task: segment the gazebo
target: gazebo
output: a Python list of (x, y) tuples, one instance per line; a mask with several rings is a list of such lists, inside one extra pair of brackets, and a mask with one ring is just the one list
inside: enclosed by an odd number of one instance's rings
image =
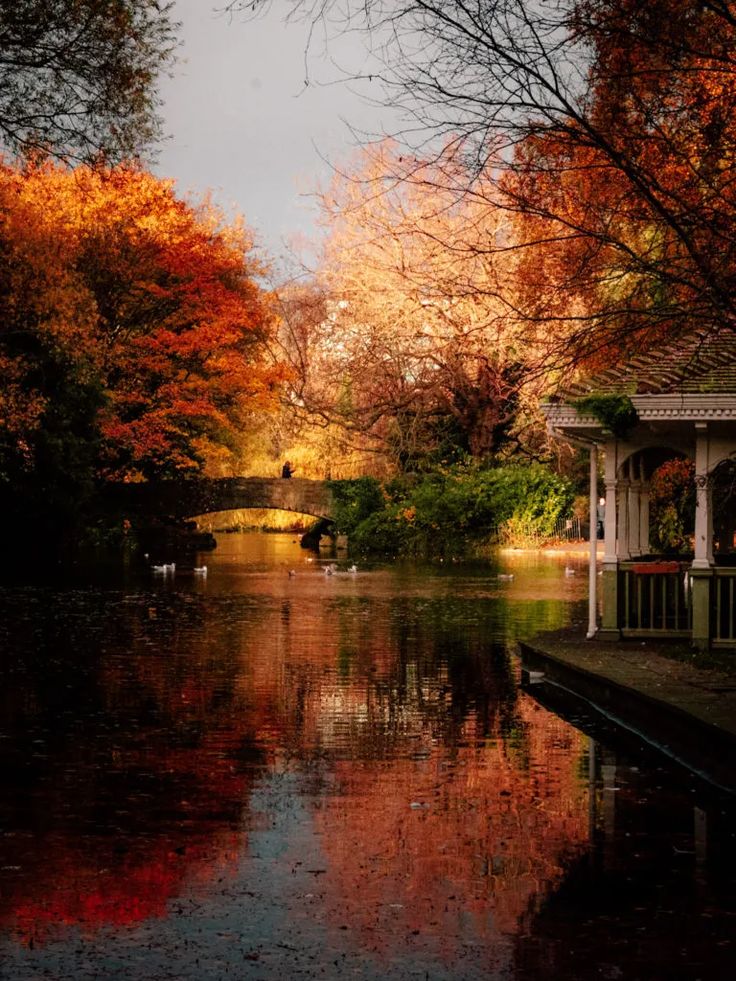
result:
[[(687, 637), (698, 647), (736, 647), (736, 335), (717, 338), (696, 332), (677, 343), (646, 354), (570, 385), (543, 406), (550, 430), (564, 439), (590, 448), (591, 557), (588, 637)], [(650, 550), (650, 483), (653, 473), (665, 460), (677, 457), (694, 461), (696, 507), (691, 551), (678, 555), (656, 555)], [(598, 450), (604, 453), (605, 510), (601, 617), (598, 616), (596, 558), (596, 506), (598, 502)]]

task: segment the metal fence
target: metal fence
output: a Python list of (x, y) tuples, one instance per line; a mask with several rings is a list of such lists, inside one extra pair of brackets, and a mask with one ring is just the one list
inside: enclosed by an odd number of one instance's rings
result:
[(588, 523), (583, 524), (580, 518), (574, 517), (565, 519), (559, 518), (555, 525), (554, 538), (564, 541), (576, 541), (588, 537)]

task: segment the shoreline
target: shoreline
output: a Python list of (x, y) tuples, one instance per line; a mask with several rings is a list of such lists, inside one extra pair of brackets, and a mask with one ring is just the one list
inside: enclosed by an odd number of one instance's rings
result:
[(714, 667), (700, 667), (693, 663), (693, 655), (685, 645), (660, 641), (623, 641), (619, 643), (586, 639), (581, 630), (569, 629), (540, 635), (529, 642), (519, 642), (522, 664), (523, 687), (532, 694), (539, 692), (541, 702), (550, 697), (553, 702), (582, 700), (593, 710), (729, 794), (736, 794), (736, 658), (733, 673)]

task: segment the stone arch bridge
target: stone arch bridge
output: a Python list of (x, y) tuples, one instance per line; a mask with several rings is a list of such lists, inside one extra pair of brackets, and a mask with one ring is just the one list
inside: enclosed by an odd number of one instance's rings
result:
[(330, 522), (333, 516), (334, 500), (328, 482), (303, 478), (290, 478), (233, 477), (229, 478), (203, 478), (108, 485), (105, 492), (107, 503), (131, 516), (170, 517), (184, 519), (207, 513), (241, 509), (277, 509), (306, 514)]

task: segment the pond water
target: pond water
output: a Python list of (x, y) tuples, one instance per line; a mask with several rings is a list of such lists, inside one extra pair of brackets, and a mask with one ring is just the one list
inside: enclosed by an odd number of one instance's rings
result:
[(369, 565), (325, 573), (327, 559), (307, 556), (291, 535), (222, 535), (216, 552), (199, 557), (209, 570), (161, 575), (142, 570), (80, 572), (63, 583), (0, 587), (0, 977), (4, 979), (288, 979), (292, 978), (423, 979), (723, 979), (735, 976), (736, 893), (733, 801), (640, 746), (578, 714), (563, 718), (521, 687), (514, 641), (585, 619), (586, 557), (514, 552), (475, 566)]

